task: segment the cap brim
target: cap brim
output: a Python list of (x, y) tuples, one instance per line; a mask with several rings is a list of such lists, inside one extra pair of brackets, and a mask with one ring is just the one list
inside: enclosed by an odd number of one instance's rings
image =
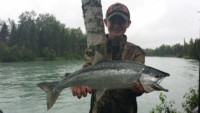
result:
[(111, 14), (107, 17), (108, 21), (111, 17), (118, 15), (125, 19), (127, 22), (129, 19), (129, 17), (121, 12), (115, 12)]

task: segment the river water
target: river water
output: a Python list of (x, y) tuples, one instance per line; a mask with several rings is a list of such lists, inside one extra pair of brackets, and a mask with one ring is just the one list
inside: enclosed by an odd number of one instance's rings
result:
[[(46, 104), (46, 100), (45, 94), (41, 89), (36, 86), (37, 83), (44, 81), (50, 81), (61, 80), (66, 72), (72, 72), (82, 67), (83, 61), (77, 60), (73, 60), (71, 61), (46, 61), (28, 62), (6, 63), (0, 63), (0, 109), (5, 113), (88, 113), (90, 104), (90, 94), (86, 98), (78, 99), (73, 97), (71, 93), (70, 89), (65, 89), (61, 94), (52, 109), (47, 112)], [(182, 102), (184, 101), (183, 96), (189, 89), (191, 87), (198, 85), (199, 79), (198, 75), (199, 71), (199, 62), (195, 60), (190, 60), (178, 58), (162, 57), (146, 57), (145, 65), (151, 66), (166, 72), (170, 73), (170, 77), (165, 78), (161, 83), (161, 85), (169, 90), (169, 92), (163, 92), (167, 97), (168, 100), (175, 100), (175, 107), (179, 111), (183, 112), (183, 108), (181, 106)], [(159, 96), (160, 92), (150, 92), (152, 93), (144, 94), (137, 98), (138, 104), (138, 113), (147, 113), (154, 107), (160, 103)]]

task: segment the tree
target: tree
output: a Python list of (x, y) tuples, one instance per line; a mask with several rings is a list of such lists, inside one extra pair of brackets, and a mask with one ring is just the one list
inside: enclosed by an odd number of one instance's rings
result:
[[(76, 58), (83, 58), (84, 51), (87, 46), (86, 43), (86, 35), (82, 32), (80, 28), (74, 29), (76, 28), (65, 28), (65, 25), (56, 20), (55, 16), (54, 16), (50, 14), (41, 14), (37, 17), (36, 18), (37, 14), (33, 11), (30, 12), (26, 11), (19, 16), (19, 23), (17, 24), (12, 20), (8, 20), (10, 24), (6, 27), (11, 29), (6, 31), (10, 31), (6, 39), (6, 42), (1, 40), (0, 39), (1, 44), (0, 53), (0, 60), (3, 61), (25, 61), (32, 60), (37, 57), (47, 58), (44, 60), (54, 60), (55, 57)], [(3, 28), (3, 22), (0, 22), (1, 24), (0, 28)], [(6, 30), (0, 29), (0, 31), (4, 31)], [(1, 35), (4, 36), (5, 38), (5, 35)]]
[(54, 59), (56, 55), (55, 56), (55, 51), (53, 49), (49, 49), (47, 46), (46, 48), (42, 49), (42, 55), (45, 59), (46, 60), (54, 60)]
[[(90, 45), (90, 47), (99, 52), (103, 55), (106, 56), (106, 47), (105, 43), (106, 41), (104, 27), (103, 20), (102, 9), (101, 0), (82, 0), (82, 6), (84, 21), (87, 34), (87, 42), (88, 48)], [(100, 48), (97, 48), (98, 43), (99, 44), (103, 44), (104, 47)]]
[(172, 56), (183, 57), (183, 46), (180, 44), (176, 44), (171, 47), (172, 50), (172, 53), (170, 54), (174, 55)]
[(144, 49), (144, 50), (146, 54), (146, 55), (153, 56), (170, 56), (190, 58), (200, 60), (200, 39), (195, 39), (195, 40), (191, 38), (189, 42), (190, 43), (188, 43), (184, 41), (184, 45), (178, 44), (172, 45), (174, 46), (164, 45), (164, 44), (159, 47), (158, 47), (155, 49)]
[(1, 41), (6, 43), (9, 35), (9, 32), (7, 24), (4, 22), (0, 31), (0, 41)]
[[(38, 38), (37, 35), (38, 37), (37, 32), (35, 22), (36, 13), (33, 11), (29, 12), (27, 11), (23, 13), (19, 16), (20, 21), (19, 19), (18, 33), (19, 37), (17, 38), (19, 38), (18, 42), (19, 40), (18, 44), (19, 44), (26, 47), (31, 50), (38, 50), (37, 49), (38, 46), (37, 43)], [(36, 52), (38, 51), (34, 51)]]
[(194, 46), (194, 58), (200, 61), (200, 39), (196, 38), (198, 39), (195, 39)]
[(8, 21), (10, 22), (11, 29), (9, 43), (8, 41), (9, 46), (16, 45), (19, 41), (18, 40), (17, 27), (14, 21), (12, 20)]
[(62, 39), (64, 38), (64, 26), (65, 28), (64, 24), (62, 24), (58, 21), (56, 19), (53, 15), (47, 14), (41, 14), (37, 17), (36, 22), (37, 28), (39, 31), (39, 40), (40, 50), (47, 47), (53, 49), (55, 50), (53, 51), (55, 51), (57, 55), (61, 55), (61, 44), (60, 44)]

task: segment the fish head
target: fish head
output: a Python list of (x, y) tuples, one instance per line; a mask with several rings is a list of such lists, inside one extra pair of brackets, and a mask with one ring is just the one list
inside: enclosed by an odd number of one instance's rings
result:
[(146, 92), (157, 91), (168, 91), (168, 90), (159, 85), (160, 83), (165, 77), (170, 76), (170, 74), (154, 68), (150, 67), (146, 66), (148, 67), (144, 67), (142, 71), (141, 69), (141, 74), (140, 79), (139, 79), (143, 87)]

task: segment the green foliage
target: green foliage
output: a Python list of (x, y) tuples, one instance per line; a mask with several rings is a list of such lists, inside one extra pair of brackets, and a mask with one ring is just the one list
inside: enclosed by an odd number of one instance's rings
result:
[(0, 43), (0, 61), (4, 62), (8, 62), (21, 61), (29, 61), (33, 60), (33, 58), (34, 56), (32, 51), (24, 47), (19, 47), (18, 45), (14, 45), (10, 47), (6, 46), (8, 45), (4, 43)]
[[(184, 102), (182, 103), (182, 107), (183, 107), (186, 113), (191, 113), (198, 105), (199, 96), (198, 91), (199, 93), (199, 89), (196, 85), (195, 87), (191, 87), (188, 92), (185, 93), (183, 97), (184, 98)], [(159, 98), (161, 102), (160, 104), (156, 105), (156, 107), (151, 109), (150, 113), (181, 113), (178, 111), (174, 108), (173, 109), (173, 105), (176, 103), (172, 100), (168, 102), (166, 101), (167, 97), (166, 95), (165, 95), (161, 92), (159, 96)]]
[(155, 48), (157, 49), (145, 49), (145, 51), (146, 55), (151, 56), (171, 56), (182, 57), (183, 55), (183, 46), (179, 44), (176, 44), (172, 46), (166, 45), (162, 44), (164, 45), (160, 45), (162, 46)]
[(74, 53), (69, 53), (67, 54), (66, 52), (65, 58), (66, 60), (70, 60), (83, 59), (83, 55), (79, 55)]
[(200, 62), (200, 39), (195, 39), (193, 48), (194, 52), (193, 55), (194, 59), (198, 59)]
[(0, 31), (0, 42), (2, 43), (0, 46), (0, 61), (6, 62), (17, 61), (25, 61), (32, 60), (38, 58), (44, 58), (44, 60), (55, 60), (55, 58), (78, 58), (76, 59), (83, 58), (79, 56), (83, 56), (85, 48), (87, 47), (86, 42), (85, 34), (83, 34), (80, 28), (75, 29), (69, 28), (65, 28), (65, 25), (56, 20), (55, 16), (54, 16), (50, 14), (41, 14), (37, 15), (34, 11), (29, 11), (31, 12), (26, 11), (19, 16), (19, 23), (16, 24), (15, 22), (9, 19), (9, 24), (8, 26), (5, 22), (1, 22)]
[(199, 90), (196, 85), (194, 88), (190, 88), (189, 91), (190, 92), (185, 93), (183, 97), (185, 100), (182, 104), (182, 106), (187, 113), (191, 113), (193, 110), (194, 109), (198, 106), (199, 95), (198, 94)]
[(200, 60), (200, 39), (196, 38), (198, 39), (193, 40), (192, 38), (189, 43), (189, 44), (185, 42), (184, 41), (184, 45), (178, 44), (172, 45), (174, 46), (164, 45), (164, 44), (159, 47), (158, 47), (155, 49), (144, 49), (145, 52), (147, 56), (171, 56), (180, 57), (184, 57)]
[(160, 104), (156, 105), (156, 107), (155, 108), (151, 108), (153, 109), (149, 112), (152, 113), (181, 113), (179, 112), (174, 108), (173, 107), (173, 106), (175, 103), (173, 100), (168, 102), (167, 100), (166, 102), (167, 96), (165, 95), (161, 92), (159, 96), (159, 98), (161, 102)]
[(152, 49), (148, 48), (144, 50), (146, 55), (150, 56), (154, 56), (155, 55), (154, 50), (155, 49)]
[(54, 60), (56, 55), (55, 56), (55, 51), (53, 49), (49, 49), (47, 46), (46, 48), (42, 49), (42, 54), (41, 52), (42, 56), (43, 57), (46, 59), (44, 60)]
[(6, 43), (2, 42), (0, 42), (0, 61), (3, 61), (3, 58), (4, 60), (7, 55), (8, 55), (9, 51), (8, 46), (7, 47)]
[(0, 41), (7, 42), (8, 33), (9, 31), (8, 32), (8, 27), (6, 23), (4, 22), (0, 31)]
[(17, 32), (18, 34), (17, 30), (17, 26), (13, 20), (9, 20), (10, 24), (11, 31), (10, 34), (10, 38), (8, 44), (9, 46), (16, 45), (18, 41), (17, 38), (18, 40), (18, 36)]
[(17, 50), (20, 51), (21, 50), (23, 54), (22, 59), (21, 57), (20, 61), (32, 61), (33, 60), (35, 56), (32, 50), (29, 49), (24, 46), (21, 46), (23, 47), (19, 47), (21, 48)]

